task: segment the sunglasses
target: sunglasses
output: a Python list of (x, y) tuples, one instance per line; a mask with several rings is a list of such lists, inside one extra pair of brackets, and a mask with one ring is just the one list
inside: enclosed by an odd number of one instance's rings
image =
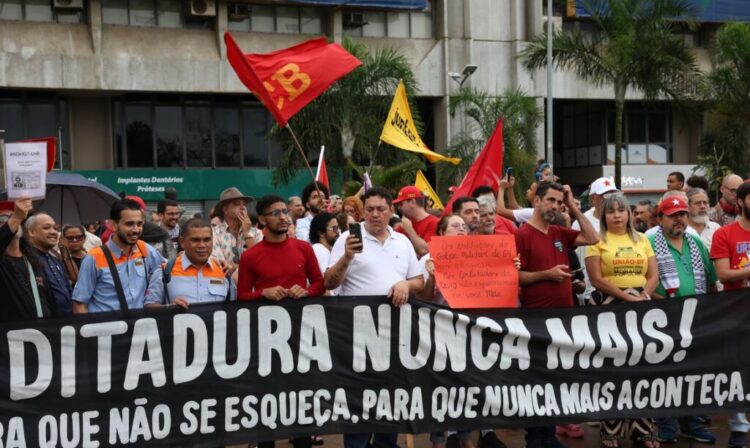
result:
[(276, 218), (278, 218), (282, 216), (288, 216), (289, 214), (289, 210), (287, 209), (276, 209), (278, 210), (274, 210), (271, 212), (265, 213), (264, 216), (268, 216), (270, 215)]
[(85, 236), (81, 235), (78, 235), (74, 236), (65, 236), (66, 240), (73, 242), (82, 241), (85, 239)]

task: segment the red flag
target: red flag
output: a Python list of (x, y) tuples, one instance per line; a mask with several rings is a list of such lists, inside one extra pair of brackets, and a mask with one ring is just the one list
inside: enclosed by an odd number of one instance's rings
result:
[(498, 121), (495, 129), (484, 147), (455, 191), (446, 205), (443, 215), (452, 213), (452, 206), (455, 199), (464, 196), (470, 196), (474, 189), (480, 186), (486, 185), (492, 187), (494, 191), (497, 191), (502, 170), (503, 152), (503, 123), (502, 118)]
[(227, 57), (239, 78), (248, 89), (253, 92), (272, 114), (281, 128), (285, 126), (289, 119), (326, 90), (330, 85), (362, 64), (359, 60), (346, 51), (343, 47), (334, 43), (328, 44), (325, 38), (313, 39), (288, 48), (265, 54), (244, 54), (228, 31), (224, 36), (227, 47)]
[(325, 161), (324, 154), (325, 147), (323, 146), (320, 153), (319, 158), (316, 176), (316, 180), (322, 183), (330, 191), (330, 187), (327, 172)]
[(34, 138), (22, 140), (21, 142), (46, 142), (47, 158), (47, 171), (50, 172), (53, 170), (55, 162), (56, 156), (56, 137), (41, 137), (37, 138)]

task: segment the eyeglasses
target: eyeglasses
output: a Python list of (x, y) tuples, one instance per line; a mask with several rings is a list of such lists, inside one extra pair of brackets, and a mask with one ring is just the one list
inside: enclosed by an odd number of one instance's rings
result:
[(340, 229), (338, 225), (334, 225), (334, 226), (327, 227), (327, 230), (332, 231), (338, 232)]
[(74, 236), (65, 236), (66, 240), (73, 242), (82, 241), (85, 239), (85, 236), (81, 235), (78, 235)]
[(270, 215), (276, 218), (278, 218), (282, 216), (288, 216), (289, 214), (289, 210), (287, 209), (278, 209), (264, 214), (264, 216), (268, 216)]
[(466, 229), (469, 227), (464, 223), (455, 222), (448, 225), (452, 228), (457, 229)]

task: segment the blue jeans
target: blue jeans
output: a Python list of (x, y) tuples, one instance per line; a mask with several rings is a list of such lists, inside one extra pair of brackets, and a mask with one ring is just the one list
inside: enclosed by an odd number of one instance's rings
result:
[(685, 429), (691, 432), (698, 428), (705, 428), (698, 416), (687, 416), (677, 418), (669, 417), (654, 418), (654, 422), (660, 428), (669, 428), (673, 430), (676, 435), (682, 426)]
[(525, 436), (526, 446), (536, 448), (545, 446), (550, 440), (556, 438), (555, 431), (555, 426), (551, 426), (547, 427), (529, 427), (525, 428), (526, 434)]
[[(446, 432), (433, 432), (430, 436), (430, 441), (434, 443), (444, 443), (446, 440)], [(448, 431), (448, 435), (457, 434), (458, 439), (461, 441), (465, 441), (471, 439), (471, 431)]]
[(398, 434), (378, 433), (373, 434), (367, 433), (360, 433), (358, 434), (344, 434), (344, 444), (345, 448), (367, 448), (371, 435), (372, 437), (372, 444), (373, 448), (399, 448), (397, 442)]
[(750, 429), (750, 422), (748, 422), (747, 418), (745, 413), (738, 413), (736, 414), (731, 414), (729, 418), (729, 423), (730, 431), (735, 432), (740, 432), (747, 433)]

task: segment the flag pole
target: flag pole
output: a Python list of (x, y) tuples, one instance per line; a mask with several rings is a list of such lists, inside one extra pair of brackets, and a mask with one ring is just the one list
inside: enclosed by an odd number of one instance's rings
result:
[(373, 167), (375, 162), (376, 156), (382, 144), (382, 142), (383, 141), (379, 140), (375, 150), (371, 159), (370, 168), (369, 166), (369, 171), (372, 171)]
[(298, 149), (303, 159), (313, 182), (315, 189), (318, 193), (320, 195), (326, 196), (319, 189), (316, 177), (312, 170), (310, 165), (306, 157), (303, 149), (296, 135), (288, 122), (285, 127), (289, 132), (297, 149)]

